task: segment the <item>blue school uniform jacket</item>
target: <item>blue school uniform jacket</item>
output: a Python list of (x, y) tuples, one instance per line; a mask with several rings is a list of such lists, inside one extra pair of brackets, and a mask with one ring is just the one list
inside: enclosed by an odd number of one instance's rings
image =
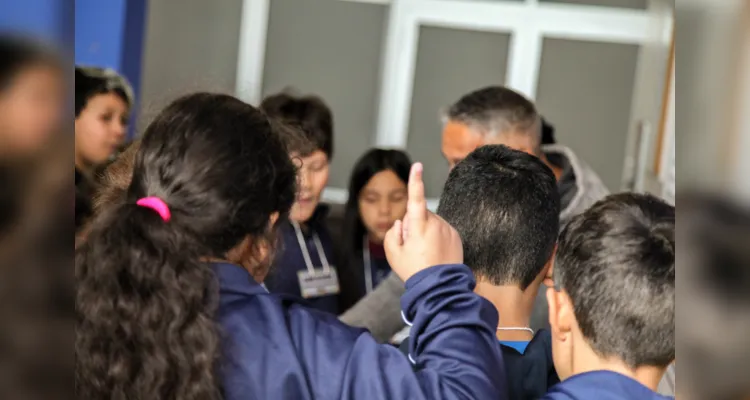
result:
[[(538, 400), (547, 393), (548, 389), (560, 382), (554, 367), (551, 351), (551, 336), (548, 330), (540, 330), (528, 344), (523, 354), (513, 347), (499, 343), (504, 359), (508, 390), (508, 399), (515, 400)], [(409, 354), (409, 345), (411, 341), (408, 337), (399, 347), (404, 354)], [(415, 369), (419, 370), (421, 366), (415, 365)]]
[(610, 371), (594, 371), (573, 376), (554, 386), (542, 400), (662, 400), (673, 399), (673, 397), (660, 395), (633, 379), (618, 373)]
[(560, 382), (554, 367), (551, 345), (551, 333), (547, 330), (540, 330), (535, 335), (522, 353), (512, 347), (501, 344), (507, 372), (509, 391), (509, 398), (515, 400), (536, 400), (540, 398), (553, 386)]
[(415, 373), (406, 358), (394, 347), (377, 343), (364, 329), (350, 327), (341, 323), (332, 315), (301, 306), (292, 300), (266, 292), (242, 267), (228, 264), (214, 264), (220, 286), (220, 302), (217, 316), (222, 334), (222, 357), (218, 363), (225, 399), (261, 400), (386, 399), (434, 400), (439, 399), (507, 399), (504, 375), (502, 357), (493, 334), (498, 318), (494, 306), (472, 292), (475, 284), (471, 271), (463, 265), (436, 266), (420, 272), (407, 281), (402, 306), (405, 317), (413, 322), (413, 333), (421, 341), (423, 369)]
[[(298, 271), (307, 271), (307, 267), (294, 229), (290, 222), (284, 222), (280, 228), (282, 244), (273, 264), (273, 268), (264, 283), (270, 292), (301, 298), (301, 290), (298, 277)], [(322, 261), (313, 239), (313, 233), (317, 233), (326, 257), (330, 265), (337, 269), (339, 280), (341, 280), (341, 272), (336, 264), (337, 258), (334, 251), (331, 237), (325, 224), (325, 218), (329, 208), (325, 205), (320, 205), (306, 224), (308, 228), (303, 231), (303, 238), (309, 252), (311, 260), (315, 268), (322, 268)], [(308, 307), (338, 315), (340, 311), (340, 299), (338, 294), (305, 299)]]

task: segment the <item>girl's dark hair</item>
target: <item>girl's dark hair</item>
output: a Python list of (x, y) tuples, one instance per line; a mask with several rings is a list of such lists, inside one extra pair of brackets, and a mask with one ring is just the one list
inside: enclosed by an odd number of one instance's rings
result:
[[(351, 175), (348, 190), (349, 196), (345, 208), (342, 229), (344, 266), (348, 269), (361, 264), (363, 239), (366, 232), (359, 210), (359, 197), (362, 190), (374, 175), (385, 170), (392, 170), (404, 183), (408, 182), (411, 163), (409, 156), (405, 152), (398, 150), (372, 149), (361, 157), (355, 165)], [(345, 309), (353, 305), (359, 295), (355, 293), (350, 293), (342, 284), (342, 295)], [(355, 268), (347, 273), (358, 282), (362, 280), (364, 276), (361, 268)], [(345, 285), (350, 288), (355, 285)]]
[(9, 87), (18, 73), (24, 69), (33, 66), (48, 66), (62, 70), (62, 64), (53, 50), (49, 49), (41, 44), (24, 38), (11, 36), (0, 36), (0, 93)]
[[(250, 239), (253, 246), (270, 237), (269, 218), (276, 211), (285, 217), (294, 201), (296, 172), (285, 146), (264, 115), (252, 106), (228, 95), (197, 93), (178, 99), (161, 112), (145, 131), (136, 155), (131, 181), (122, 201), (112, 205), (94, 219), (87, 239), (76, 249), (77, 313), (76, 344), (76, 394), (79, 399), (212, 399), (221, 396), (215, 372), (219, 353), (219, 335), (213, 318), (218, 296), (216, 277), (207, 259), (227, 259), (230, 251)], [(172, 218), (166, 223), (154, 210), (136, 205), (137, 199), (154, 195), (168, 204)]]
[(75, 117), (77, 118), (92, 97), (102, 94), (113, 93), (118, 96), (127, 104), (128, 108), (132, 108), (134, 101), (134, 97), (132, 87), (124, 77), (113, 70), (95, 67), (88, 67), (76, 66), (75, 71)]

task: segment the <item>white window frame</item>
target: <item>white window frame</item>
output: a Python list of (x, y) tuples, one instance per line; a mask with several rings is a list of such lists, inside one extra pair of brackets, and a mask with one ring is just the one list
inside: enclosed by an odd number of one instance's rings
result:
[[(543, 43), (543, 38), (553, 38), (641, 45), (653, 39), (653, 23), (660, 23), (650, 11), (598, 6), (542, 3), (537, 0), (528, 0), (524, 2), (469, 0), (337, 0), (376, 4), (390, 5), (385, 44), (382, 60), (378, 115), (374, 146), (406, 148), (420, 27), (429, 26), (511, 34), (511, 40), (508, 58), (506, 85), (524, 94), (532, 99), (536, 98)], [(270, 0), (244, 0), (237, 74), (237, 93), (240, 98), (256, 105), (260, 101)], [(348, 192), (343, 188), (327, 188), (323, 195), (327, 201), (346, 202)], [(438, 199), (430, 199), (430, 205), (434, 207)]]
[(675, 121), (675, 64), (673, 59), (671, 69), (669, 87), (664, 125), (664, 135), (661, 150), (659, 170), (659, 179), (661, 187), (661, 196), (674, 203), (676, 192), (676, 154)]

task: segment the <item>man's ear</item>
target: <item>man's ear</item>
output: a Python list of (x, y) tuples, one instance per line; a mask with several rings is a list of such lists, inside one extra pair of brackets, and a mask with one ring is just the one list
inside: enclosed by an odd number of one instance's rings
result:
[(549, 287), (546, 292), (549, 310), (549, 321), (553, 339), (559, 339), (564, 340), (572, 330), (574, 321), (573, 307), (571, 299), (564, 290), (558, 291), (553, 287)]

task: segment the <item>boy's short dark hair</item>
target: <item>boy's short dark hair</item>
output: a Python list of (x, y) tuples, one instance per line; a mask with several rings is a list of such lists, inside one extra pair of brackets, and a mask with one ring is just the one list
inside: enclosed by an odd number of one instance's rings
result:
[(312, 145), (313, 149), (309, 151), (309, 145), (298, 148), (293, 146), (294, 142), (289, 143), (291, 152), (296, 152), (303, 156), (308, 155), (314, 151), (322, 150), (330, 160), (333, 155), (333, 118), (331, 110), (320, 97), (314, 95), (299, 97), (283, 92), (266, 97), (259, 107), (270, 117), (277, 119), (286, 124), (299, 128)]
[(465, 263), (480, 277), (486, 278), (494, 285), (513, 284), (525, 289), (537, 278), (552, 255), (559, 229), (560, 200), (554, 175), (550, 169), (536, 157), (501, 145), (486, 145), (475, 150), (451, 171), (441, 196), (438, 213), (457, 230), (463, 241)]
[(554, 270), (554, 282), (557, 290), (565, 290), (571, 298), (580, 329), (594, 351), (602, 357), (612, 356), (621, 359), (631, 368), (649, 365), (665, 367), (675, 359), (675, 207), (649, 194), (623, 193), (609, 196), (595, 204), (582, 214), (575, 216), (564, 228), (560, 236)]

